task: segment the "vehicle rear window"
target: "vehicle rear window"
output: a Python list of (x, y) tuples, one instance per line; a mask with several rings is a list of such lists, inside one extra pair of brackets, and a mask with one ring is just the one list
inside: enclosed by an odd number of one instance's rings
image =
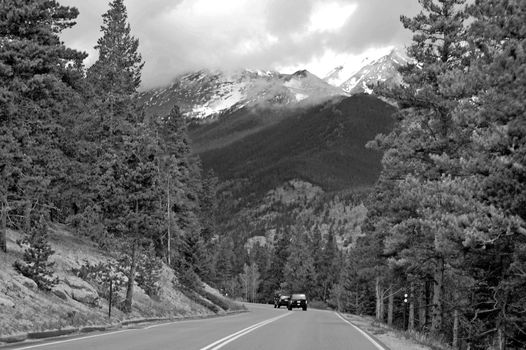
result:
[(306, 299), (306, 298), (305, 294), (293, 294), (292, 297), (294, 299)]
[(279, 298), (284, 299), (289, 299), (289, 296), (282, 296)]

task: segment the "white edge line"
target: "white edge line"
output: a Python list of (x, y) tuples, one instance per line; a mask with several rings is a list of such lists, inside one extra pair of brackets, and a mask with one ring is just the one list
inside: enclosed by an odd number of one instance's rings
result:
[(336, 315), (342, 320), (357, 330), (373, 344), (377, 349), (382, 350), (388, 350), (381, 345), (369, 335), (364, 331), (358, 327), (353, 324), (349, 321), (342, 317), (339, 313), (335, 312)]
[(44, 347), (54, 345), (71, 342), (86, 339), (105, 336), (116, 334), (124, 332), (128, 332), (131, 330), (127, 329), (126, 330), (122, 330), (108, 333), (99, 334), (76, 338), (69, 339), (65, 340), (46, 343), (17, 348), (14, 350), (20, 350), (31, 349), (40, 347)]
[(287, 313), (277, 317), (271, 318), (250, 326), (246, 328), (234, 333), (229, 335), (210, 344), (205, 347), (199, 350), (208, 350), (214, 348), (211, 350), (216, 350), (246, 334), (247, 334), (258, 328), (275, 321), (290, 314), (291, 313)]

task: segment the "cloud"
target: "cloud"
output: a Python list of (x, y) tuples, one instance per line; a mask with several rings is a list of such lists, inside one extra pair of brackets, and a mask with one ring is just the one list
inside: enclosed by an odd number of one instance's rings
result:
[[(384, 0), (204, 0), (127, 0), (125, 3), (133, 33), (140, 41), (140, 51), (146, 63), (143, 72), (143, 86), (147, 88), (169, 83), (176, 74), (203, 68), (220, 68), (224, 69), (247, 68), (271, 69), (287, 66), (306, 66), (315, 61), (319, 63), (320, 59), (348, 54), (358, 55), (372, 48), (403, 45), (409, 41), (410, 35), (399, 23), (399, 14), (414, 15), (419, 4), (414, 0), (390, 0), (387, 7)], [(80, 13), (77, 26), (63, 33), (63, 39), (69, 46), (86, 51), (91, 55), (85, 64), (89, 65), (96, 60), (96, 51), (92, 49), (100, 35), (101, 15), (108, 10), (107, 0), (61, 0), (61, 4), (78, 7)]]

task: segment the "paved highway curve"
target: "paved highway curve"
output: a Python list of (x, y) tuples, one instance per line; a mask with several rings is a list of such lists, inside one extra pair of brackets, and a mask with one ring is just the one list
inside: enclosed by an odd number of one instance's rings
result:
[(285, 349), (290, 350), (318, 350), (322, 349), (339, 350), (385, 350), (382, 346), (333, 312), (309, 309), (306, 313), (300, 309), (289, 311), (284, 308), (274, 309), (272, 305), (246, 304), (250, 312), (223, 317), (158, 324), (106, 333), (100, 333), (64, 339), (58, 339), (45, 342), (20, 344), (7, 349), (64, 350), (71, 349), (80, 350), (249, 350)]

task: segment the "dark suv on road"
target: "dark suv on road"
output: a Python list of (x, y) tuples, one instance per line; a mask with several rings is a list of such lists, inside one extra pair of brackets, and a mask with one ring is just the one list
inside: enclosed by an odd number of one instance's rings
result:
[(280, 306), (288, 306), (288, 301), (289, 303), (290, 296), (284, 295), (282, 295), (275, 298), (274, 308), (280, 308)]
[(302, 308), (304, 312), (305, 311), (307, 310), (307, 299), (305, 294), (301, 294), (297, 293), (299, 294), (292, 294), (288, 302), (288, 309), (292, 311), (292, 308)]

